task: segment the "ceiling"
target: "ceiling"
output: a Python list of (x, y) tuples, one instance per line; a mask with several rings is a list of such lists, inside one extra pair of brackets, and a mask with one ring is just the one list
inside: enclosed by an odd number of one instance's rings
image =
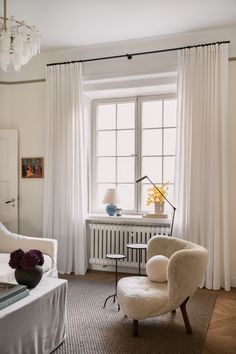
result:
[[(96, 45), (113, 42), (161, 36), (207, 29), (211, 28), (231, 26), (236, 24), (236, 0), (7, 0), (7, 15), (16, 17), (19, 20), (23, 20), (30, 25), (36, 24), (39, 29), (42, 37), (41, 42), (42, 50), (52, 50), (82, 46)], [(3, 0), (0, 0), (0, 14), (3, 15)]]

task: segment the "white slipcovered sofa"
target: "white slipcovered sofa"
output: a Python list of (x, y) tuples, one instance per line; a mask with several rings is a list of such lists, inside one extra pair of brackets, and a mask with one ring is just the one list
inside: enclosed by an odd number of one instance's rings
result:
[(0, 282), (15, 282), (14, 271), (8, 264), (10, 257), (10, 253), (20, 248), (24, 251), (28, 251), (32, 249), (37, 249), (41, 251), (44, 255), (44, 263), (43, 268), (44, 276), (58, 277), (57, 268), (57, 241), (52, 239), (30, 237), (12, 233), (0, 222)]
[(180, 306), (186, 328), (187, 333), (191, 335), (192, 331), (186, 310), (186, 304), (188, 300), (195, 292), (202, 281), (205, 273), (208, 259), (208, 253), (207, 249), (197, 244), (173, 237), (165, 236), (154, 236), (149, 240), (147, 252), (148, 259), (157, 255), (162, 255), (168, 258), (167, 273), (167, 282), (157, 282), (151, 281), (148, 277), (140, 276), (126, 277), (119, 280), (117, 290), (118, 301), (121, 309), (128, 318), (133, 320), (133, 336), (138, 336), (138, 321), (146, 318), (155, 317), (175, 310)]

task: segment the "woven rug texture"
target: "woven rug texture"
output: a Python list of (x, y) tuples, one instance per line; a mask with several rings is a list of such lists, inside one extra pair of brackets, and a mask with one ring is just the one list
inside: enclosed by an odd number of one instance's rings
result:
[(135, 338), (132, 337), (132, 321), (126, 318), (121, 310), (118, 313), (117, 303), (113, 304), (113, 300), (109, 299), (105, 308), (103, 308), (104, 301), (106, 297), (114, 293), (114, 284), (103, 284), (92, 281), (77, 280), (73, 279), (68, 281), (67, 326), (67, 337), (63, 344), (52, 353), (55, 354), (138, 354), (200, 354), (204, 343), (205, 338), (216, 300), (216, 295), (199, 289), (189, 301), (187, 305), (187, 310), (193, 333), (192, 335), (187, 335), (180, 309), (177, 309), (176, 314), (170, 313), (151, 319), (147, 319), (139, 322), (139, 337)]

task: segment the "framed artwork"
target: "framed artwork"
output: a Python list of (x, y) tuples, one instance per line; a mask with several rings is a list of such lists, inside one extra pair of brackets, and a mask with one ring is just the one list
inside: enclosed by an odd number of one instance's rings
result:
[(24, 178), (43, 178), (44, 176), (44, 158), (42, 157), (37, 157), (35, 158), (22, 158), (21, 161), (21, 177)]

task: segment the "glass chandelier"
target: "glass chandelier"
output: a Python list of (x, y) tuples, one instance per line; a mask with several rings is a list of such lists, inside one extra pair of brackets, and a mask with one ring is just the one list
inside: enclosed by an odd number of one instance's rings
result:
[(19, 21), (14, 19), (14, 17), (7, 18), (6, 4), (7, 0), (4, 0), (4, 16), (0, 18), (0, 66), (2, 70), (7, 71), (12, 67), (17, 71), (19, 71), (23, 65), (27, 64), (36, 54), (40, 52), (40, 36), (38, 31), (35, 26), (30, 26), (26, 25), (24, 21)]

